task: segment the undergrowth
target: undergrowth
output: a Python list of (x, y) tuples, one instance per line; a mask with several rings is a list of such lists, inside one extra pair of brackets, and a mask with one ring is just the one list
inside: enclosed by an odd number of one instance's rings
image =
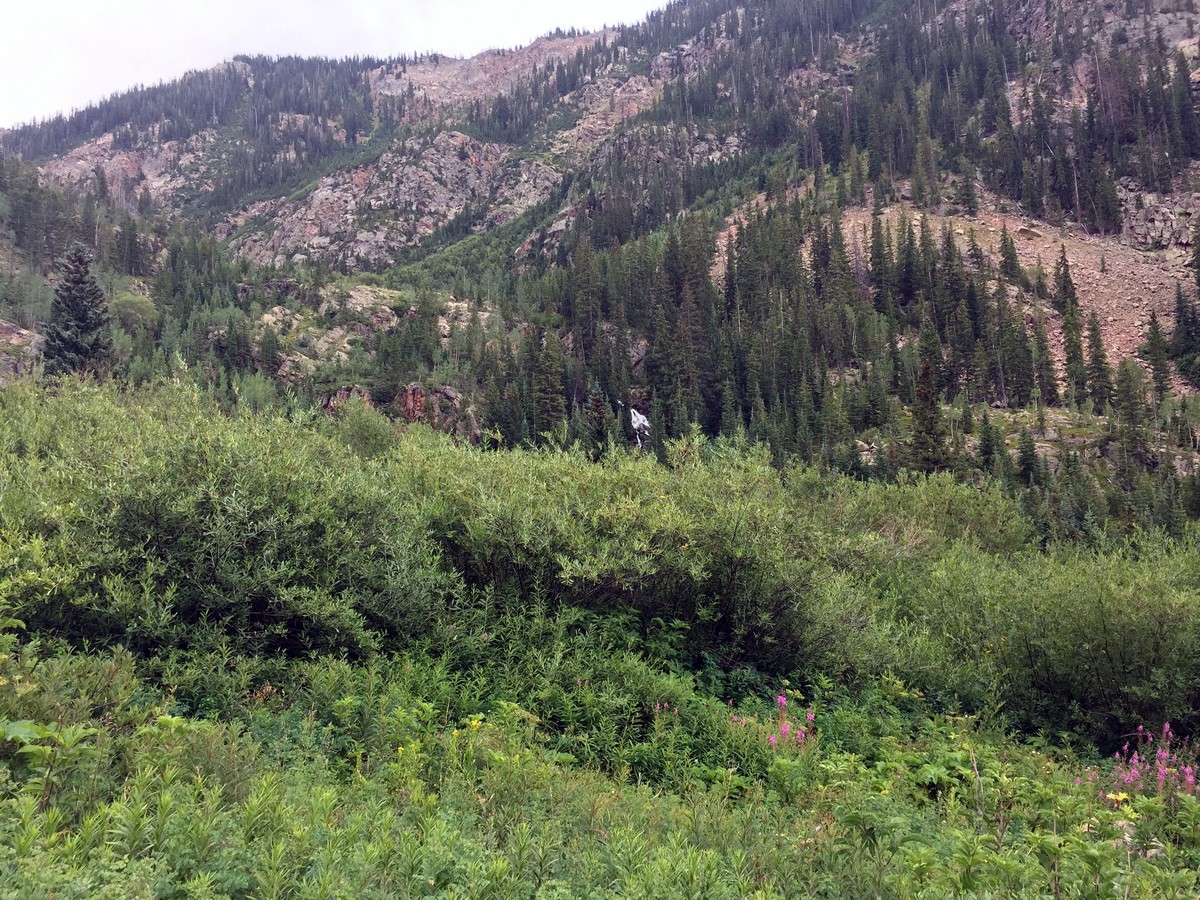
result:
[[(676, 442), (667, 464), (616, 452), (598, 464), (566, 452), (481, 453), (417, 428), (402, 435), (374, 427), (364, 410), (337, 418), (223, 417), (199, 394), (172, 384), (131, 392), (65, 382), (52, 391), (20, 385), (0, 393), (0, 865), (0, 896), (435, 896), (1195, 896), (1200, 858), (1200, 806), (1185, 768), (1194, 765), (1196, 597), (1200, 568), (1191, 544), (1148, 535), (1118, 547), (1044, 549), (1012, 500), (936, 477), (866, 485), (801, 469), (781, 472), (739, 443)], [(1164, 772), (1129, 777), (1149, 748)]]

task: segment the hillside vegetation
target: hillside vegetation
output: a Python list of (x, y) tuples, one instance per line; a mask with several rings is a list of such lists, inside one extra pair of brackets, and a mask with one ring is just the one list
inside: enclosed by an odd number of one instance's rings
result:
[(1117, 546), (1040, 545), (1033, 523), (1000, 490), (965, 487), (942, 475), (869, 485), (799, 467), (780, 470), (744, 442), (690, 437), (667, 445), (667, 463), (615, 449), (597, 464), (581, 451), (479, 452), (418, 427), (399, 436), (380, 414), (351, 403), (334, 419), (305, 413), (224, 416), (196, 390), (168, 382), (135, 391), (64, 382), (52, 391), (21, 384), (0, 393), (0, 691), (0, 860), (9, 896), (820, 896), (1075, 895), (1186, 896), (1195, 892), (1200, 836), (1193, 750), (1172, 735), (1195, 728), (1200, 571), (1193, 537), (1144, 536)]
[(1194, 737), (1200, 724), (1200, 403), (1200, 245), (1194, 24), (1189, 2), (818, 0), (688, 0), (603, 35), (560, 34), (469, 60), (243, 58), (0, 137), (0, 897), (1197, 897), (1200, 887), (1200, 805)]

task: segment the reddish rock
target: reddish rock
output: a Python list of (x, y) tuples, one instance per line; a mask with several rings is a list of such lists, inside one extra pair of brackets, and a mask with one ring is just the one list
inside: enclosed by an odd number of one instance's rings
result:
[(41, 351), (42, 339), (37, 333), (22, 328), (12, 323), (0, 319), (0, 387), (32, 373)]
[(455, 389), (446, 385), (440, 385), (429, 390), (416, 381), (406, 386), (396, 399), (394, 406), (397, 416), (407, 422), (423, 422), (434, 428), (454, 435), (475, 445), (481, 440), (482, 432), (474, 407), (464, 403), (462, 395)]

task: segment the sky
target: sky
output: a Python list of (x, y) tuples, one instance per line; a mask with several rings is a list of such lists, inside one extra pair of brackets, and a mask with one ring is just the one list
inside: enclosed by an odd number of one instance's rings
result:
[(518, 47), (557, 27), (593, 30), (603, 25), (639, 22), (648, 11), (665, 6), (665, 0), (522, 0), (455, 0), (194, 0), (61, 0), (43, 3), (18, 0), (4, 14), (4, 28), (0, 40), (0, 128), (77, 109), (136, 85), (169, 81), (190, 70), (208, 68), (237, 54), (352, 56), (389, 56), (431, 51), (466, 57), (486, 49)]

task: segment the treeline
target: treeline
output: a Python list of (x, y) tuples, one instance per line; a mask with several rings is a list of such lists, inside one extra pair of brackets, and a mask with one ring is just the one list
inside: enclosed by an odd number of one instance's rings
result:
[(64, 153), (81, 144), (98, 138), (109, 132), (118, 132), (118, 140), (128, 147), (144, 136), (160, 141), (185, 139), (208, 127), (231, 123), (245, 96), (247, 78), (238, 67), (226, 65), (202, 72), (192, 72), (175, 81), (150, 87), (139, 86), (80, 110), (14, 128), (0, 138), (4, 150), (30, 160), (37, 160)]
[[(1021, 267), (1012, 236), (1002, 230), (998, 253), (982, 250), (973, 233), (935, 232), (927, 216), (886, 218), (877, 206), (868, 231), (846, 233), (838, 219), (822, 216), (818, 200), (796, 198), (750, 214), (723, 256), (718, 256), (709, 219), (686, 215), (661, 232), (598, 252), (587, 236), (587, 218), (579, 218), (568, 265), (518, 280), (514, 308), (540, 326), (526, 331), (515, 350), (476, 331), (465, 338), (470, 373), (482, 392), (485, 421), (507, 447), (546, 440), (576, 440), (600, 453), (608, 440), (629, 438), (627, 409), (634, 405), (650, 416), (652, 446), (661, 456), (666, 440), (691, 434), (747, 436), (770, 447), (775, 461), (815, 460), (861, 477), (891, 479), (901, 468), (986, 473), (1027, 494), (1047, 532), (1087, 537), (1106, 519), (1173, 529), (1200, 510), (1200, 483), (1176, 474), (1170, 458), (1196, 449), (1195, 408), (1171, 392), (1171, 349), (1189, 345), (1188, 316), (1170, 338), (1154, 319), (1145, 353), (1150, 376), (1133, 360), (1109, 360), (1094, 313), (1083, 319), (1065, 251), (1049, 271)], [(1091, 427), (1102, 462), (1099, 472), (1072, 448), (1058, 455), (1056, 474), (1033, 440), (1054, 408), (1105, 417)], [(1052, 357), (1047, 319), (1058, 316), (1067, 344), (1062, 370)], [(1000, 423), (1022, 408), (1032, 412), (1028, 433), (1006, 433)], [(1008, 409), (991, 420), (980, 408)]]

